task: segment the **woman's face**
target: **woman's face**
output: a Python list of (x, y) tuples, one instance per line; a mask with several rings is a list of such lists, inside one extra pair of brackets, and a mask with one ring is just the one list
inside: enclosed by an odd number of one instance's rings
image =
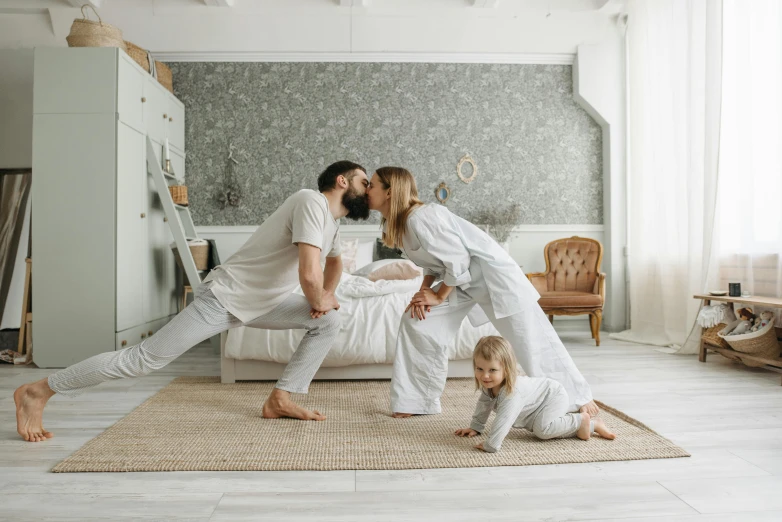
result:
[(374, 174), (370, 180), (366, 193), (369, 206), (369, 209), (379, 211), (385, 216), (389, 206), (390, 193), (390, 189), (386, 189), (377, 174)]

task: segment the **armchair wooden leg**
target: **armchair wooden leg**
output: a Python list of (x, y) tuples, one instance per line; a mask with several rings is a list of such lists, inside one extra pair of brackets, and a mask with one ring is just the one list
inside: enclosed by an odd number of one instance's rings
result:
[(592, 339), (595, 339), (595, 316), (591, 313), (588, 315), (589, 319), (590, 329), (592, 337)]
[(553, 323), (553, 317), (555, 316), (551, 315), (548, 315), (548, 316), (550, 323), (554, 324)]
[(594, 315), (595, 315), (595, 334), (596, 346), (600, 347), (600, 330), (602, 318), (602, 310), (597, 310)]

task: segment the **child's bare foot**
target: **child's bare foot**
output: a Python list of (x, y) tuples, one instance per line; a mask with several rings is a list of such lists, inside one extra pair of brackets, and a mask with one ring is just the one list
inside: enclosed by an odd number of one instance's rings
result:
[(45, 430), (42, 425), (42, 414), (47, 402), (55, 393), (49, 388), (47, 379), (43, 379), (34, 383), (22, 385), (14, 392), (14, 400), (16, 407), (17, 431), (25, 441), (38, 442), (54, 437), (52, 433)]
[(413, 416), (413, 414), (406, 413), (394, 412), (392, 415), (393, 418), (408, 418)]
[(590, 425), (591, 418), (588, 413), (581, 413), (582, 420), (579, 428), (577, 432), (577, 437), (582, 440), (589, 440), (591, 435), (591, 423)]
[(612, 440), (616, 438), (616, 435), (607, 428), (604, 422), (601, 419), (597, 418), (594, 421), (594, 431), (600, 436), (605, 439)]
[(286, 417), (304, 420), (324, 421), (327, 417), (316, 410), (309, 410), (294, 403), (290, 398), (290, 393), (286, 391), (280, 390), (275, 388), (265, 403), (262, 409), (262, 417), (269, 419)]

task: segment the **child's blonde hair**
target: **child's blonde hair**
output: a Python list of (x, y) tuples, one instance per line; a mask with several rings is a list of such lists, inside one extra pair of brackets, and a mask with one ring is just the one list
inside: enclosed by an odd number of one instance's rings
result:
[[(513, 390), (518, 372), (518, 368), (516, 359), (510, 343), (502, 337), (498, 336), (485, 336), (480, 339), (476, 345), (473, 356), (473, 364), (475, 368), (475, 358), (480, 357), (487, 361), (499, 361), (504, 371), (504, 380), (502, 384), (506, 394), (510, 394)], [(475, 380), (476, 388), (481, 390), (482, 386), (476, 376)]]

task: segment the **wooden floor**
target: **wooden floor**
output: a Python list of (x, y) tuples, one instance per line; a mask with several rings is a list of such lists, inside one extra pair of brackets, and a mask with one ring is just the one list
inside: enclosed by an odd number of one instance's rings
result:
[[(177, 375), (219, 375), (219, 358), (210, 345), (200, 345), (161, 371), (145, 378), (111, 383), (74, 399), (54, 397), (46, 412), (45, 425), (56, 437), (44, 443), (24, 443), (16, 435), (12, 392), (18, 385), (46, 376), (50, 371), (0, 365), (0, 489), (0, 520), (108, 520), (136, 518), (166, 520), (322, 520), (345, 521), (463, 520), (520, 521), (524, 520), (707, 521), (782, 521), (782, 388), (777, 374), (750, 369), (712, 354), (705, 365), (695, 357), (663, 354), (651, 347), (622, 343), (605, 338), (601, 348), (595, 348), (585, 332), (562, 332), (562, 337), (592, 387), (595, 397), (640, 420), (689, 451), (693, 457), (680, 459), (523, 467), (393, 471), (286, 472), (202, 472), (99, 474), (51, 474), (50, 468), (138, 406)], [(182, 432), (182, 444), (187, 444), (187, 433)], [(465, 425), (471, 412), (465, 412)]]

